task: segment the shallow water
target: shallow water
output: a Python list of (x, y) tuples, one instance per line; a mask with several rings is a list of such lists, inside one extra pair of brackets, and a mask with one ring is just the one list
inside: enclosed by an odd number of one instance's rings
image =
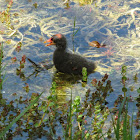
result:
[[(40, 72), (37, 76), (33, 75), (27, 79), (27, 77), (34, 72), (34, 68), (30, 67), (31, 63), (26, 60), (25, 68), (23, 69), (26, 79), (24, 82), (20, 77), (16, 75), (16, 70), (19, 66), (19, 62), (24, 54), (25, 55), (35, 62), (38, 63), (46, 60), (48, 65), (52, 63), (52, 57), (55, 47), (53, 46), (45, 47), (44, 41), (57, 33), (63, 33), (67, 38), (69, 50), (73, 50), (72, 36), (74, 25), (74, 19), (76, 18), (75, 30), (80, 29), (74, 37), (74, 46), (75, 52), (80, 54), (97, 63), (97, 68), (96, 72), (88, 76), (88, 81), (84, 90), (80, 83), (74, 84), (63, 82), (64, 89), (58, 90), (58, 94), (62, 94), (60, 97), (60, 102), (64, 102), (71, 97), (68, 95), (72, 92), (74, 97), (79, 95), (83, 98), (88, 87), (92, 89), (91, 80), (95, 78), (98, 80), (102, 78), (105, 73), (109, 73), (109, 79), (111, 80), (114, 91), (108, 98), (109, 106), (111, 108), (115, 99), (116, 99), (118, 95), (122, 94), (121, 73), (121, 65), (127, 65), (127, 76), (129, 79), (127, 82), (127, 89), (134, 84), (133, 77), (137, 72), (138, 79), (140, 79), (140, 20), (139, 22), (140, 14), (140, 4), (139, 0), (127, 1), (123, 2), (120, 0), (106, 0), (94, 2), (91, 4), (80, 6), (78, 2), (73, 0), (70, 4), (70, 9), (65, 9), (64, 1), (52, 0), (54, 1), (46, 0), (37, 0), (32, 2), (20, 0), (15, 0), (11, 8), (11, 24), (14, 28), (10, 33), (10, 35), (4, 34), (0, 34), (0, 41), (11, 40), (10, 44), (4, 43), (4, 53), (3, 64), (8, 66), (5, 68), (7, 80), (3, 85), (3, 98), (10, 100), (14, 98), (12, 94), (17, 92), (17, 96), (30, 97), (33, 92), (38, 93), (44, 92), (41, 98), (43, 99), (50, 94), (50, 89), (55, 72), (56, 71), (54, 67), (52, 69)], [(139, 88), (139, 81), (135, 84), (133, 93), (129, 90), (126, 96), (138, 97), (137, 89)], [(106, 44), (106, 48), (97, 48), (87, 45), (92, 41), (97, 41), (102, 44)], [(23, 44), (20, 52), (15, 51), (15, 46), (20, 40)], [(0, 0), (1, 11), (5, 10), (7, 5), (7, 1)], [(9, 30), (6, 25), (0, 23), (1, 30), (5, 30), (9, 33)], [(24, 90), (25, 83), (28, 83), (30, 90), (28, 94)], [(16, 57), (18, 61), (14, 63), (10, 59)], [(37, 8), (32, 4), (37, 3)], [(17, 35), (12, 35), (15, 31)], [(59, 79), (61, 84), (63, 80)], [(17, 16), (13, 15), (17, 12)]]

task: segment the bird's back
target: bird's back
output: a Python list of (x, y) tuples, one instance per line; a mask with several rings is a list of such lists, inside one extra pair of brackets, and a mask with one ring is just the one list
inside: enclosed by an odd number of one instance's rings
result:
[(64, 51), (63, 53), (61, 52), (56, 52), (58, 51), (54, 52), (54, 56), (53, 59), (56, 69), (61, 72), (71, 74), (78, 75), (82, 75), (82, 68), (84, 67), (88, 68), (87, 69), (88, 74), (93, 72), (95, 70), (96, 66), (94, 63), (95, 62), (92, 62), (79, 55), (75, 54), (72, 54)]

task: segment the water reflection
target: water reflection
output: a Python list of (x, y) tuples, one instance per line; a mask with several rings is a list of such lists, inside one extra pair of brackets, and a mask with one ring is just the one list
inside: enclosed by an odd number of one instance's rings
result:
[[(58, 72), (56, 72), (53, 76), (52, 82), (55, 82), (56, 84), (56, 93), (58, 96), (58, 102), (60, 105), (66, 102), (67, 102), (68, 96), (70, 97), (71, 95), (72, 93), (73, 95), (72, 91), (73, 85), (78, 83), (81, 82), (82, 76), (78, 76), (70, 75)], [(66, 91), (70, 90), (69, 91), (69, 92)]]
[[(74, 75), (66, 74), (59, 72), (56, 71), (53, 75), (52, 78), (53, 76), (52, 81), (52, 83), (56, 83), (56, 93), (58, 96), (58, 102), (61, 106), (61, 104), (67, 102), (67, 96), (70, 96), (70, 93), (73, 94), (71, 93), (72, 92), (67, 93), (67, 90), (72, 90), (73, 86), (74, 85), (80, 83), (82, 83), (82, 76), (80, 75)], [(34, 68), (34, 70), (29, 76), (25, 78), (25, 77), (24, 73), (21, 74), (23, 75), (19, 77), (23, 79), (21, 80), (27, 81), (25, 80), (31, 79), (32, 75), (33, 76), (37, 77), (40, 72), (44, 71), (44, 72), (50, 69), (54, 66), (53, 64), (45, 65), (42, 63), (37, 64), (29, 58), (27, 58), (30, 63), (31, 63), (33, 68)], [(87, 83), (85, 82), (83, 82), (83, 85)]]

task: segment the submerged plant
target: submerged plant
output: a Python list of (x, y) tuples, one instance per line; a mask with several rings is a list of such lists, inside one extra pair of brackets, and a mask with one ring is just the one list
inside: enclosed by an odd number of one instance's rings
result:
[(114, 51), (112, 51), (112, 47), (110, 48), (106, 51), (102, 53), (104, 56), (108, 56), (106, 57), (108, 58), (114, 54)]
[(13, 28), (11, 27), (10, 14), (10, 9), (12, 5), (13, 1), (14, 0), (10, 0), (9, 4), (7, 5), (7, 9), (5, 11), (1, 12), (0, 13), (0, 20), (3, 24), (5, 22), (8, 28)]
[(3, 43), (4, 42), (0, 43), (0, 90), (2, 90), (2, 86), (5, 81), (6, 81), (5, 77), (6, 73), (4, 74), (1, 73), (4, 71), (4, 70), (6, 66), (6, 64), (4, 67), (2, 63), (4, 55), (3, 54)]
[(24, 68), (26, 60), (26, 55), (23, 55), (22, 58), (21, 62), (20, 60), (20, 64), (19, 68), (16, 69), (16, 74), (20, 76), (20, 79), (21, 77), (24, 81), (26, 79), (24, 73), (25, 72), (22, 72), (23, 67)]

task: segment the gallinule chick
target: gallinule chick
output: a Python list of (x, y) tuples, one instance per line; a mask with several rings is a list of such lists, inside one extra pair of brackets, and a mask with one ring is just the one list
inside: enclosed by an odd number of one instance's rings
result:
[(56, 68), (59, 72), (70, 74), (77, 75), (82, 75), (82, 68), (85, 67), (87, 68), (87, 73), (89, 74), (93, 72), (94, 72), (94, 71), (96, 67), (95, 63), (88, 60), (87, 60), (81, 56), (76, 54), (74, 54), (67, 52), (66, 47), (67, 49), (67, 41), (64, 35), (60, 34), (55, 34), (57, 35), (54, 35), (48, 40), (43, 43), (45, 43), (49, 42), (50, 43), (45, 46), (55, 45), (56, 46), (56, 50), (54, 52), (53, 57), (53, 61)]

